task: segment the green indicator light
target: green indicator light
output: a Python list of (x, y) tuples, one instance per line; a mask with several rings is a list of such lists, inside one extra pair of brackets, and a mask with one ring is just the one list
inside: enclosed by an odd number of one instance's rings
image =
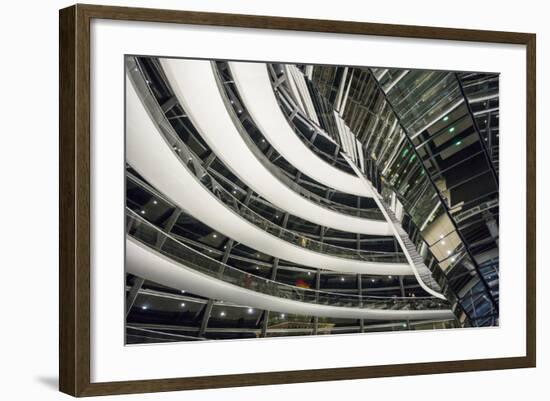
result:
[(454, 132), (455, 128), (453, 127), (452, 126), (449, 130), (449, 132), (452, 132), (450, 133)]

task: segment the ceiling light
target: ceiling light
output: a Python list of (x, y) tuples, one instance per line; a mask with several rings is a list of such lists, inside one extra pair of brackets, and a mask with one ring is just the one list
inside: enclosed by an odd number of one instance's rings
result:
[(157, 200), (153, 200), (153, 204), (156, 205), (158, 204)]
[(255, 311), (251, 308), (247, 308), (249, 309), (247, 310), (249, 314), (251, 314)]
[(144, 304), (141, 308), (143, 309), (141, 310), (145, 310), (149, 308), (145, 305)]
[(450, 117), (446, 116), (443, 118), (443, 121), (447, 121), (449, 118)]
[(217, 238), (217, 234), (213, 234), (213, 238)]
[(181, 307), (185, 307), (187, 305), (185, 303), (181, 303)]
[(390, 275), (387, 277), (390, 279), (392, 279), (392, 276)]
[(445, 245), (445, 241), (443, 239), (441, 242), (442, 245)]
[(447, 254), (450, 255), (451, 254), (451, 250), (447, 250)]
[(223, 317), (227, 314), (223, 311), (221, 311), (220, 314), (221, 317)]
[(372, 280), (370, 281), (374, 283), (376, 280), (374, 279), (370, 279)]
[(440, 236), (440, 239), (443, 239), (444, 237), (444, 236), (442, 233)]
[(183, 295), (186, 291), (185, 290), (181, 290), (181, 292)]
[(341, 277), (341, 281), (344, 282), (345, 280), (345, 278), (343, 277)]
[(462, 142), (461, 141), (457, 141), (455, 144), (455, 146), (460, 146)]
[(145, 210), (141, 210), (141, 214), (145, 214), (146, 213)]
[(452, 132), (450, 133), (454, 132), (455, 128), (453, 127), (452, 126), (449, 130), (449, 132)]
[(283, 313), (279, 316), (283, 319), (285, 318), (285, 314)]

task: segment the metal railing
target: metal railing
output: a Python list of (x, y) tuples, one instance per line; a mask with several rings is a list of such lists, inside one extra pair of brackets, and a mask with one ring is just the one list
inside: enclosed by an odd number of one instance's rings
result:
[(174, 237), (158, 228), (130, 209), (126, 209), (126, 228), (127, 235), (148, 247), (193, 270), (226, 282), (246, 289), (281, 298), (303, 302), (334, 306), (390, 310), (437, 310), (448, 309), (448, 303), (431, 297), (379, 297), (344, 294), (298, 287), (282, 283), (248, 273), (223, 263), (189, 247)]

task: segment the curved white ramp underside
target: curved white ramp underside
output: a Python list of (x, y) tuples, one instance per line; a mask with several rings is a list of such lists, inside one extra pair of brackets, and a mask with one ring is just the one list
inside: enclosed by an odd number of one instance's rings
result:
[(329, 187), (343, 192), (366, 197), (372, 197), (372, 192), (367, 189), (356, 176), (345, 172), (331, 165), (319, 157), (305, 145), (293, 130), (286, 119), (277, 101), (271, 82), (267, 68), (264, 63), (245, 62), (230, 62), (229, 66), (240, 96), (256, 124), (272, 146), (296, 168), (321, 183)]
[(342, 258), (312, 251), (290, 243), (274, 236), (244, 219), (227, 207), (210, 193), (183, 164), (167, 143), (152, 121), (129, 79), (128, 79), (126, 101), (126, 125), (127, 135), (126, 142), (127, 160), (147, 181), (179, 207), (215, 230), (258, 251), (296, 263), (317, 268), (335, 271), (379, 275), (409, 275), (413, 272), (408, 264), (371, 262)]
[(176, 289), (185, 290), (197, 295), (256, 308), (286, 313), (324, 317), (360, 319), (387, 320), (447, 319), (453, 319), (454, 315), (451, 310), (417, 310), (413, 311), (401, 310), (385, 310), (331, 306), (309, 303), (286, 299), (264, 294), (221, 281), (213, 277), (203, 274), (174, 261), (167, 257), (139, 243), (131, 238), (126, 238), (126, 271), (130, 273), (154, 282)]
[[(188, 116), (207, 143), (220, 159), (244, 182), (263, 197), (278, 207), (296, 216), (320, 225), (348, 232), (376, 235), (393, 235), (387, 221), (364, 219), (332, 211), (304, 198), (280, 181), (270, 172), (263, 165), (250, 150), (235, 126), (220, 94), (211, 62), (200, 60), (161, 59), (162, 67), (173, 90)], [(365, 188), (357, 178), (357, 188)], [(302, 143), (303, 148), (310, 152)]]

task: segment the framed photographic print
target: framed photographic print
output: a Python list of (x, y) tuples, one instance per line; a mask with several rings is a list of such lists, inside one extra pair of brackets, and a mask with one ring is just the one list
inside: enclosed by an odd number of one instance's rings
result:
[(76, 5), (60, 11), (60, 391), (76, 396), (147, 392), (532, 367), (536, 361), (535, 268), (535, 38), (534, 34), (85, 5)]

